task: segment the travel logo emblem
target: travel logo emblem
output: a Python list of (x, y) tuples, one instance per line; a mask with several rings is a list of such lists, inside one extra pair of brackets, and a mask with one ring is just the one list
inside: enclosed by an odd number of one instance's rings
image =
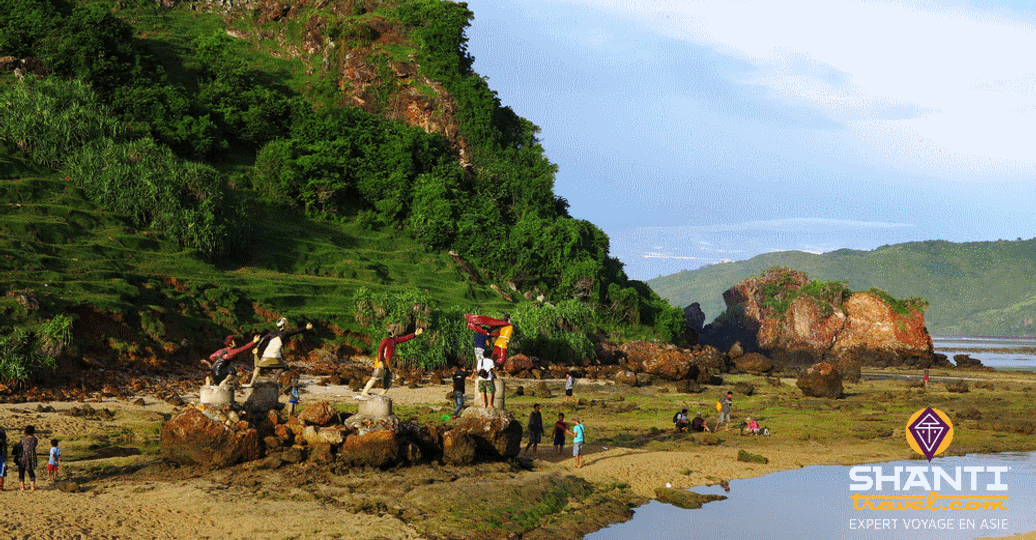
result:
[(953, 439), (954, 429), (952, 423), (947, 415), (940, 410), (929, 407), (913, 414), (907, 422), (906, 431), (907, 442), (914, 451), (922, 455), (930, 462), (935, 456), (944, 452), (949, 446)]

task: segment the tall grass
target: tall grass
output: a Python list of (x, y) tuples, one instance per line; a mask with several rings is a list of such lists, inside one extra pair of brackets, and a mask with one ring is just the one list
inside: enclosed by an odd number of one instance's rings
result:
[(101, 139), (121, 140), (125, 133), (110, 110), (101, 104), (96, 94), (79, 80), (64, 80), (54, 77), (38, 80), (34, 77), (27, 77), (0, 94), (0, 138), (7, 140), (30, 154), (37, 163), (56, 169), (64, 164), (68, 157), (93, 141)]
[(0, 380), (8, 382), (23, 382), (34, 378), (56, 366), (56, 360), (70, 343), (72, 318), (66, 315), (59, 315), (44, 323), (37, 331), (31, 331), (23, 327), (17, 327), (9, 334), (0, 336)]
[(39, 81), (28, 78), (0, 95), (0, 137), (28, 151), (39, 164), (60, 169), (96, 203), (116, 212), (126, 214), (135, 226), (152, 229), (175, 239), (183, 247), (196, 249), (209, 260), (222, 260), (246, 242), (248, 229), (242, 208), (232, 200), (219, 173), (210, 166), (180, 159), (168, 148), (149, 138), (127, 140), (123, 131), (91, 90), (78, 81), (67, 81), (53, 77)]

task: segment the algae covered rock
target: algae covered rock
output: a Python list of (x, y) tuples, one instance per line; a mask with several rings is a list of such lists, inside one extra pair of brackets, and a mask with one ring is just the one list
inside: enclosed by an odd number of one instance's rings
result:
[(738, 451), (737, 461), (742, 462), (754, 463), (767, 464), (769, 459), (760, 455), (750, 453), (742, 449)]
[(715, 501), (724, 500), (728, 498), (722, 495), (700, 494), (694, 492), (663, 487), (659, 487), (654, 490), (656, 499), (664, 503), (669, 504), (686, 509), (696, 509), (701, 508), (704, 503)]

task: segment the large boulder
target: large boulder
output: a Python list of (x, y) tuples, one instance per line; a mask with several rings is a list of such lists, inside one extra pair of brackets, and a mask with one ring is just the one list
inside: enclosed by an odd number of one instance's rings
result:
[(303, 429), (302, 438), (308, 446), (315, 446), (319, 444), (338, 445), (342, 444), (344, 439), (342, 430), (336, 427), (324, 427), (308, 426)]
[(368, 466), (378, 468), (387, 467), (396, 463), (400, 456), (400, 444), (394, 431), (390, 430), (381, 430), (363, 434), (352, 434), (346, 437), (338, 449), (336, 460), (340, 464), (350, 467), (359, 467)]
[(769, 373), (773, 368), (773, 364), (770, 359), (763, 355), (758, 353), (748, 353), (734, 359), (733, 362), (739, 372), (755, 374), (762, 374)]
[(714, 347), (697, 345), (689, 349), (682, 349), (672, 345), (635, 340), (622, 345), (619, 350), (626, 355), (622, 363), (629, 369), (638, 373), (649, 373), (662, 379), (671, 380), (694, 379), (701, 383), (707, 382), (711, 374), (726, 369), (726, 356)]
[(184, 465), (197, 465), (214, 468), (221, 468), (243, 462), (252, 461), (263, 457), (263, 444), (258, 430), (249, 426), (244, 422), (233, 423), (226, 420), (222, 420), (218, 411), (206, 411), (193, 407), (187, 407), (163, 426), (161, 437), (161, 452), (163, 457)]
[(317, 402), (305, 406), (297, 416), (300, 420), (306, 424), (317, 426), (330, 426), (337, 418), (337, 413), (328, 402)]
[(476, 458), (482, 461), (492, 461), (516, 457), (520, 451), (523, 431), (521, 423), (514, 418), (509, 412), (496, 409), (490, 409), (478, 407), (468, 407), (462, 413), (460, 419), (456, 421), (450, 431), (455, 433), (453, 437), (464, 434), (470, 437), (476, 448)]
[(533, 369), (535, 365), (534, 361), (529, 357), (523, 354), (519, 354), (508, 357), (503, 367), (503, 371), (508, 374), (514, 375), (523, 371)]
[(617, 383), (629, 386), (636, 387), (638, 384), (637, 374), (629, 369), (624, 369), (618, 371), (612, 376), (612, 380)]
[(444, 464), (451, 465), (468, 465), (474, 463), (476, 458), (476, 445), (474, 440), (467, 432), (460, 430), (449, 430), (443, 436), (443, 445), (442, 460)]
[(842, 376), (832, 365), (826, 362), (820, 362), (807, 369), (798, 380), (796, 384), (801, 390), (804, 396), (829, 398), (834, 399), (840, 398), (843, 392)]
[(699, 303), (695, 302), (687, 306), (683, 309), (685, 320), (685, 324), (691, 329), (696, 332), (700, 332), (704, 326), (706, 317), (704, 313), (701, 309)]
[(967, 354), (958, 354), (953, 356), (953, 359), (956, 364), (956, 367), (960, 369), (985, 370), (991, 370), (991, 368), (984, 366), (980, 360), (972, 358)]

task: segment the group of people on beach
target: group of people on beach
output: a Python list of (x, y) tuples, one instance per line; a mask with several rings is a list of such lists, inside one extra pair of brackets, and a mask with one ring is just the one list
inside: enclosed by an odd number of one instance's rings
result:
[[(36, 491), (36, 476), (37, 460), (36, 451), (38, 443), (35, 426), (27, 425), (24, 429), (24, 436), (11, 447), (11, 457), (19, 472), (20, 491), (26, 491), (26, 475), (29, 479), (29, 491)], [(61, 459), (61, 450), (58, 439), (52, 439), (47, 468), (47, 480), (56, 480)], [(0, 491), (4, 491), (4, 481), (7, 475), (8, 436), (5, 429), (0, 428)]]
[[(730, 432), (731, 414), (733, 403), (733, 393), (729, 391), (717, 401), (716, 408), (719, 415), (714, 429), (710, 429), (701, 412), (697, 412), (693, 419), (689, 419), (687, 407), (674, 415), (673, 421), (677, 431), (702, 432), (718, 431), (721, 424), (725, 424), (725, 431)], [(746, 416), (745, 422), (741, 424), (741, 433), (751, 435), (769, 435), (768, 430), (760, 427), (757, 420)]]
[[(583, 448), (585, 441), (585, 426), (577, 415), (573, 417), (570, 425), (565, 419), (564, 413), (559, 413), (555, 423), (552, 435), (555, 455), (561, 455), (565, 446), (566, 434), (573, 437), (573, 456), (576, 460), (576, 467), (581, 468), (583, 464), (582, 460)], [(535, 403), (528, 419), (527, 428), (529, 435), (528, 443), (522, 454), (527, 456), (530, 452), (535, 457), (538, 452), (538, 446), (541, 441), (544, 430), (540, 404)]]

